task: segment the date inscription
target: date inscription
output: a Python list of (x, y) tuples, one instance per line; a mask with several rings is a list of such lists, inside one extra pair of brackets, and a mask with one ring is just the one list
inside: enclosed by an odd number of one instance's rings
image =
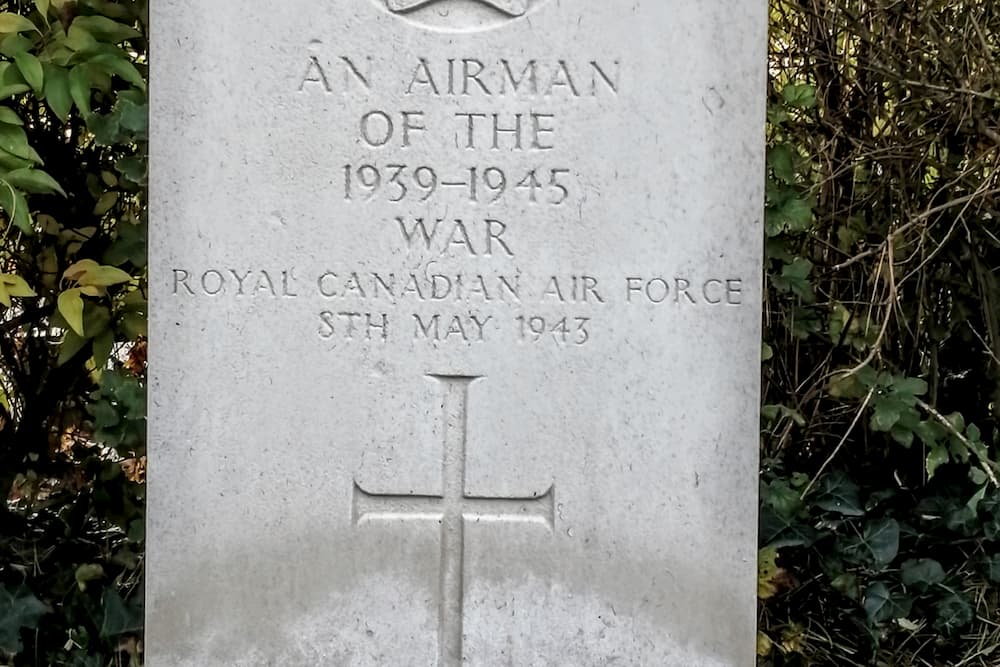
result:
[(359, 165), (345, 164), (343, 168), (344, 199), (348, 202), (380, 200), (394, 203), (426, 202), (450, 192), (471, 203), (488, 205), (506, 203), (513, 196), (532, 204), (564, 205), (571, 196), (571, 170), (567, 168), (531, 168), (512, 171), (493, 166), (472, 166), (446, 176), (436, 168), (426, 165), (388, 164), (382, 165), (368, 163)]

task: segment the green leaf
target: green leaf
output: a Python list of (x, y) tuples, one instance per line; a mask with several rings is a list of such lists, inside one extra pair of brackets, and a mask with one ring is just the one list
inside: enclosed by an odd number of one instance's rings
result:
[(116, 75), (144, 91), (146, 87), (145, 79), (131, 62), (124, 58), (115, 56), (108, 54), (102, 54), (90, 59), (88, 62), (98, 67), (108, 73)]
[(85, 117), (92, 115), (91, 98), (91, 82), (88, 70), (85, 65), (78, 65), (71, 70), (69, 74), (69, 89), (70, 95), (76, 105), (80, 110)]
[(35, 92), (40, 94), (42, 92), (44, 83), (44, 73), (42, 65), (38, 58), (31, 54), (24, 51), (19, 51), (14, 56), (14, 60), (23, 77)]
[(59, 296), (57, 302), (58, 310), (70, 328), (80, 337), (84, 336), (83, 314), (84, 304), (82, 298), (82, 293), (79, 287), (62, 292)]
[(141, 33), (131, 27), (102, 16), (95, 15), (91, 16), (77, 16), (73, 23), (100, 40), (112, 44), (117, 44), (130, 39), (140, 37)]
[(862, 538), (876, 564), (884, 567), (893, 561), (898, 554), (899, 548), (900, 531), (899, 524), (893, 519), (881, 519), (874, 521), (868, 522), (864, 529)]
[(944, 569), (938, 561), (924, 558), (905, 561), (901, 567), (901, 575), (903, 584), (909, 587), (914, 587), (920, 590), (925, 590), (944, 581), (946, 575)]
[(33, 233), (33, 222), (31, 217), (29, 205), (24, 195), (19, 191), (8, 185), (0, 183), (0, 207), (5, 211), (16, 227), (17, 227), (27, 234)]
[(807, 109), (815, 107), (817, 103), (816, 90), (815, 86), (808, 84), (790, 84), (783, 89), (782, 95), (786, 103), (793, 107)]
[(815, 505), (824, 510), (846, 516), (859, 517), (865, 514), (860, 498), (860, 489), (845, 473), (835, 472), (824, 476), (819, 485)]
[(894, 380), (892, 386), (893, 390), (898, 393), (909, 396), (918, 396), (926, 394), (929, 388), (927, 382), (919, 378), (902, 378)]
[(47, 16), (49, 11), (50, 5), (50, 0), (34, 0), (36, 7), (43, 18), (46, 22), (48, 21)]
[(992, 556), (984, 556), (979, 563), (980, 567), (980, 570), (987, 579), (994, 583), (1000, 583), (1000, 554), (996, 554)]
[(791, 146), (786, 144), (782, 144), (769, 149), (766, 160), (774, 173), (775, 177), (787, 184), (791, 184), (795, 182), (796, 177), (795, 162), (795, 153)]
[(12, 306), (11, 297), (33, 297), (37, 295), (23, 278), (15, 274), (0, 274), (0, 303), (9, 308)]
[(57, 363), (60, 367), (70, 361), (80, 350), (84, 348), (88, 341), (84, 338), (78, 335), (71, 329), (67, 329), (60, 344), (59, 353)]
[(19, 126), (23, 126), (24, 122), (16, 112), (9, 108), (4, 106), (0, 106), (0, 123), (2, 123)]
[(933, 478), (938, 468), (943, 465), (949, 462), (950, 458), (950, 454), (948, 448), (943, 444), (935, 444), (931, 446), (926, 458), (926, 467), (928, 478)]
[(19, 14), (11, 12), (4, 12), (0, 14), (0, 33), (14, 33), (32, 31), (37, 30), (34, 24), (27, 18)]
[(94, 338), (93, 351), (93, 357), (96, 369), (105, 369), (113, 351), (115, 342), (115, 336), (113, 330), (107, 329)]
[(0, 149), (1, 149), (19, 158), (39, 164), (43, 161), (35, 150), (29, 145), (27, 136), (23, 128), (14, 125), (6, 124), (0, 124)]
[(893, 619), (905, 618), (909, 613), (912, 607), (912, 600), (905, 596), (897, 594), (893, 595), (885, 584), (877, 581), (866, 589), (864, 598), (864, 608), (870, 625), (877, 625)]
[(879, 432), (889, 432), (896, 424), (900, 418), (900, 407), (897, 402), (890, 399), (883, 398), (875, 401), (871, 423), (872, 429)]
[(75, 572), (75, 579), (80, 590), (85, 592), (88, 582), (97, 580), (103, 578), (105, 574), (103, 567), (99, 564), (83, 564), (78, 566)]
[(934, 607), (937, 617), (933, 624), (935, 629), (945, 634), (951, 635), (970, 624), (974, 617), (974, 610), (968, 599), (961, 595), (955, 593), (939, 601)]
[(33, 594), (27, 587), (22, 584), (15, 589), (8, 586), (0, 587), (0, 653), (16, 654), (22, 650), (22, 644), (20, 636), (22, 628), (30, 630), (36, 629), (42, 616), (50, 612), (50, 608)]
[(769, 235), (774, 236), (785, 231), (800, 232), (809, 230), (813, 222), (813, 206), (810, 200), (796, 197), (792, 197), (777, 207), (767, 212)]
[(772, 276), (772, 282), (777, 289), (783, 292), (791, 292), (798, 296), (806, 303), (811, 303), (815, 301), (815, 297), (812, 285), (807, 279), (813, 268), (812, 262), (802, 257), (797, 257), (791, 262), (783, 266), (780, 276)]
[(3, 177), (7, 182), (29, 193), (42, 194), (58, 193), (65, 197), (66, 193), (57, 181), (44, 171), (32, 168), (13, 170)]
[(105, 590), (102, 601), (103, 615), (100, 631), (102, 637), (108, 638), (123, 634), (137, 632), (143, 628), (143, 613), (141, 605), (136, 602), (126, 604), (116, 589), (109, 587)]
[(914, 439), (914, 430), (909, 429), (898, 426), (894, 426), (891, 430), (890, 434), (893, 439), (904, 447), (909, 448), (912, 446)]
[(0, 99), (6, 99), (29, 91), (31, 88), (24, 79), (16, 65), (12, 62), (8, 61), (0, 61)]
[(112, 209), (119, 199), (119, 193), (116, 191), (108, 191), (102, 195), (94, 207), (93, 214), (97, 216), (102, 216)]
[(52, 110), (61, 121), (65, 123), (72, 109), (73, 99), (70, 92), (69, 74), (66, 69), (53, 65), (45, 65), (44, 69), (45, 73), (44, 97)]

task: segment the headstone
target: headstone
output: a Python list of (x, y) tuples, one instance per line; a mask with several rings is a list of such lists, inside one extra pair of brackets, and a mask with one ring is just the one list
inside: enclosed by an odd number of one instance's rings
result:
[(152, 290), (147, 663), (152, 667), (259, 666), (749, 666), (755, 649), (756, 509), (766, 3), (761, 0), (415, 0), (271, 1), (160, 0), (152, 5)]

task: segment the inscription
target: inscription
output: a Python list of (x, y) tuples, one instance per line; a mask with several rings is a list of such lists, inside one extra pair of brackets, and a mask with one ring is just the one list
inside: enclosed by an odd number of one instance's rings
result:
[(449, 96), (520, 97), (532, 98), (557, 96), (575, 98), (619, 95), (621, 84), (621, 64), (617, 59), (609, 63), (592, 60), (584, 62), (566, 60), (546, 61), (532, 58), (523, 60), (507, 59), (487, 60), (471, 57), (437, 60), (421, 57), (413, 68), (404, 93), (411, 95), (421, 93), (438, 97)]
[(437, 495), (371, 493), (355, 480), (353, 487), (352, 518), (355, 526), (374, 521), (437, 521), (440, 527), (439, 616), (439, 666), (444, 667), (460, 667), (463, 662), (462, 638), (464, 597), (464, 565), (465, 545), (464, 522), (468, 520), (521, 523), (543, 527), (551, 533), (555, 528), (554, 484), (543, 493), (517, 497), (487, 497), (473, 496), (467, 493), (465, 476), (468, 438), (468, 396), (471, 385), (482, 378), (477, 376), (428, 375), (443, 389), (441, 424), (443, 428), (442, 467), (442, 491)]
[[(521, 98), (526, 100), (551, 99), (596, 99), (617, 98), (622, 91), (621, 60), (608, 61), (590, 60), (583, 61), (563, 60), (547, 61), (535, 58), (519, 59), (508, 58), (486, 59), (471, 57), (436, 59), (421, 57), (404, 69), (402, 93), (409, 97)], [(328, 56), (320, 52), (322, 41), (314, 40), (309, 44), (312, 51), (306, 58), (305, 66), (297, 80), (296, 90), (300, 92), (320, 91), (329, 94), (354, 90), (370, 91), (377, 80), (370, 56), (361, 57), (344, 55)], [(381, 122), (390, 118), (383, 116)]]
[[(583, 348), (592, 343), (609, 324), (622, 325), (629, 309), (739, 308), (744, 304), (744, 280), (737, 277), (626, 277), (614, 280), (586, 274), (525, 277), (521, 274), (400, 272), (387, 271), (325, 270), (312, 281), (298, 281), (295, 270), (211, 269), (196, 271), (178, 267), (171, 272), (172, 293), (176, 298), (318, 299), (316, 335), (323, 341), (380, 344), (406, 340), (434, 345), (479, 344), (507, 340), (521, 344), (550, 345), (566, 349)], [(473, 257), (513, 257), (513, 252), (504, 239), (505, 225), (486, 218), (477, 228), (482, 235), (474, 237), (463, 220), (400, 218), (395, 221), (406, 247), (416, 253), (449, 254)], [(616, 303), (622, 308), (609, 315), (608, 307)]]
[(379, 200), (394, 203), (425, 202), (436, 197), (441, 198), (448, 192), (454, 192), (469, 203), (490, 205), (507, 202), (512, 194), (532, 204), (540, 203), (561, 206), (570, 198), (571, 169), (565, 168), (524, 168), (514, 171), (496, 167), (473, 166), (465, 168), (452, 178), (442, 177), (438, 169), (425, 165), (414, 167), (404, 164), (387, 164), (383, 166), (370, 163), (360, 165), (344, 164), (344, 199), (349, 202)]

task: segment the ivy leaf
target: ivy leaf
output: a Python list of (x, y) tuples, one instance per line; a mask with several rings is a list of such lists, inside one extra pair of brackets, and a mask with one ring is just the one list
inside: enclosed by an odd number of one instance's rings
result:
[(944, 581), (946, 575), (943, 568), (939, 562), (933, 559), (915, 559), (905, 561), (901, 568), (901, 576), (903, 584), (909, 587), (913, 587), (923, 591)]
[(37, 295), (22, 277), (12, 274), (0, 274), (0, 303), (9, 308), (12, 306), (11, 297), (33, 297)]
[(21, 629), (36, 629), (41, 617), (50, 612), (50, 608), (22, 584), (16, 590), (6, 586), (0, 589), (0, 652), (5, 652), (9, 654), (16, 654), (21, 651), (22, 647), (20, 636)]
[(880, 566), (886, 566), (894, 560), (898, 553), (899, 548), (900, 530), (898, 522), (893, 519), (881, 519), (867, 523), (863, 532), (862, 538), (876, 564)]
[(985, 577), (990, 581), (994, 583), (1000, 583), (1000, 554), (996, 554), (990, 557), (984, 557), (980, 562), (980, 569)]
[(892, 594), (887, 586), (881, 582), (876, 582), (867, 588), (865, 592), (864, 607), (870, 625), (877, 625), (893, 619), (904, 618), (909, 614), (912, 607), (912, 600), (905, 596)]
[(936, 443), (931, 446), (926, 458), (926, 470), (929, 478), (933, 478), (938, 468), (943, 465), (949, 462), (950, 458), (950, 454), (946, 445)]
[(964, 596), (955, 593), (939, 601), (934, 607), (937, 617), (933, 624), (935, 629), (946, 634), (952, 634), (971, 623), (974, 617), (974, 611), (971, 604)]
[(811, 200), (796, 197), (792, 197), (777, 207), (767, 212), (767, 227), (768, 235), (775, 236), (785, 231), (799, 232), (808, 230), (812, 226), (813, 220), (813, 209)]
[(75, 288), (62, 292), (59, 296), (57, 302), (58, 310), (72, 331), (82, 338), (84, 336), (83, 313), (84, 305), (80, 288)]
[(804, 109), (809, 109), (815, 107), (817, 103), (816, 91), (816, 87), (810, 84), (788, 84), (782, 91), (782, 95), (786, 103), (793, 107)]
[(811, 303), (815, 301), (815, 297), (812, 286), (808, 279), (813, 267), (812, 261), (797, 256), (791, 263), (785, 264), (780, 275), (772, 278), (773, 285), (782, 292), (792, 292), (801, 298), (806, 303)]
[(792, 147), (786, 144), (782, 144), (769, 149), (767, 156), (767, 161), (774, 173), (775, 177), (787, 184), (793, 184), (796, 178), (795, 163), (795, 155)]
[(893, 390), (897, 393), (904, 396), (911, 397), (918, 396), (926, 394), (929, 388), (927, 382), (919, 378), (900, 378), (895, 380), (892, 385)]
[(879, 432), (886, 432), (891, 430), (900, 419), (900, 413), (896, 404), (890, 400), (880, 400), (875, 403), (871, 424), (872, 429)]
[(839, 472), (835, 472), (824, 477), (819, 486), (819, 492), (814, 504), (824, 510), (846, 516), (859, 517), (865, 514), (860, 498), (859, 488), (846, 474)]
[(100, 630), (100, 635), (105, 638), (113, 637), (118, 635), (140, 631), (143, 626), (143, 612), (141, 603), (137, 601), (126, 603), (116, 589), (109, 587), (105, 590), (102, 601), (104, 612)]

